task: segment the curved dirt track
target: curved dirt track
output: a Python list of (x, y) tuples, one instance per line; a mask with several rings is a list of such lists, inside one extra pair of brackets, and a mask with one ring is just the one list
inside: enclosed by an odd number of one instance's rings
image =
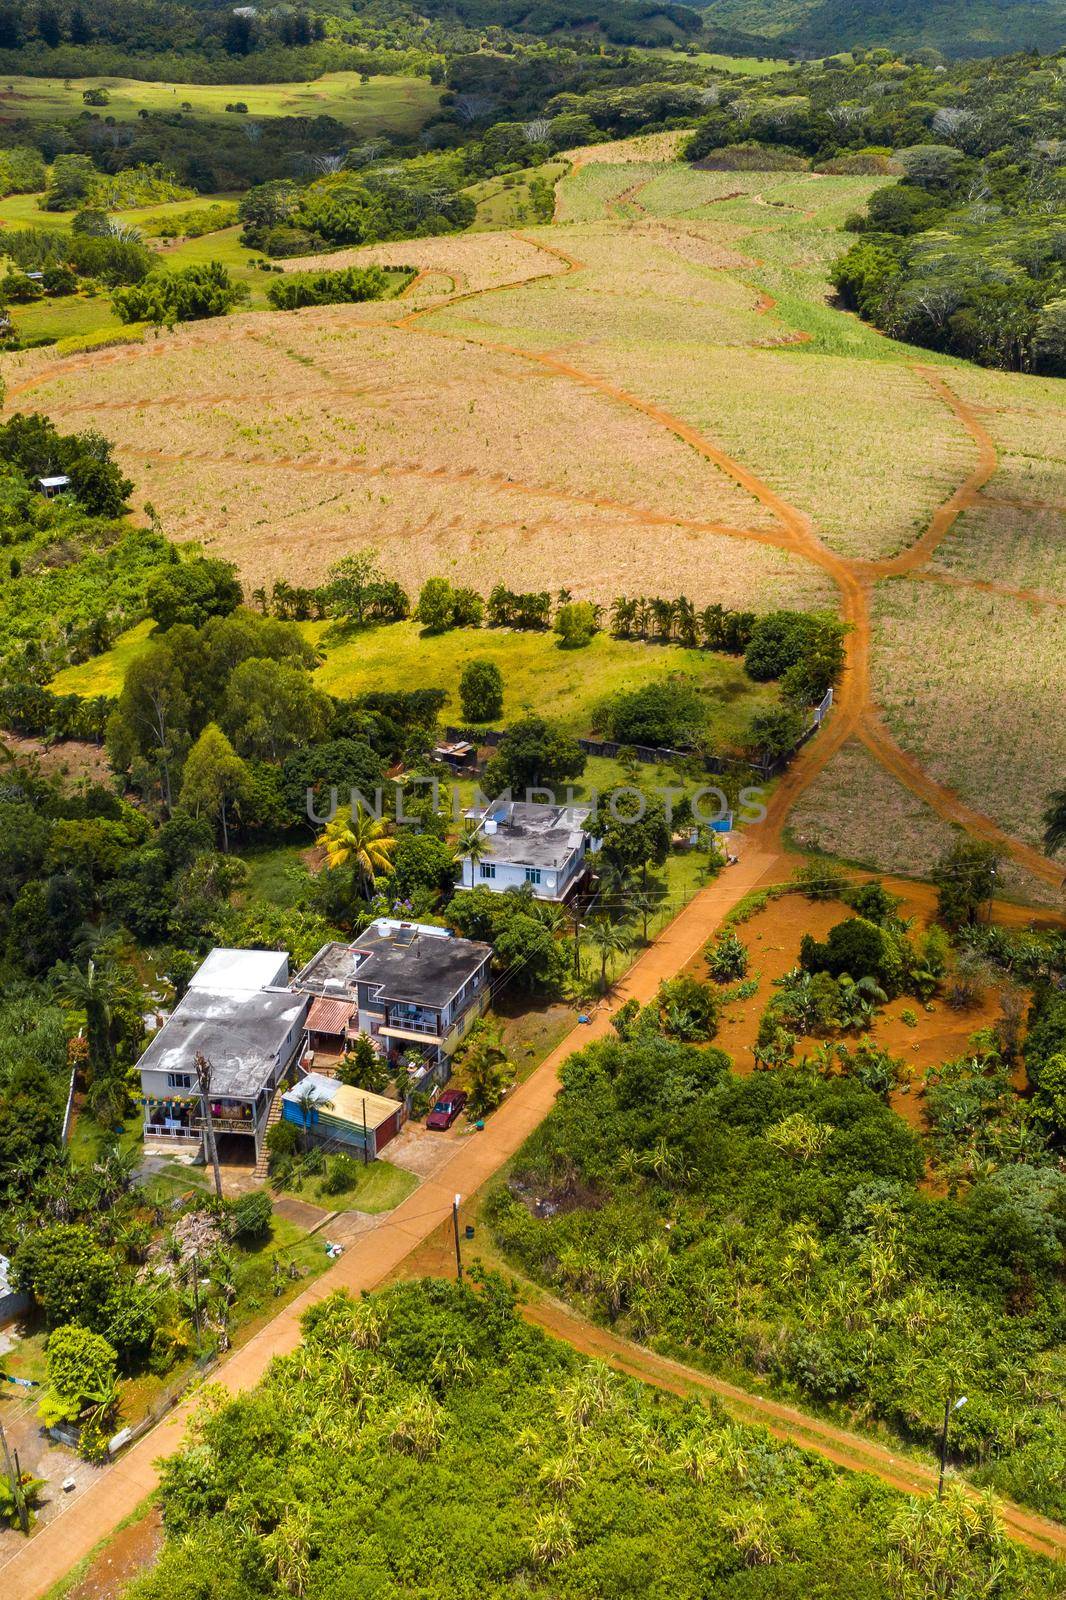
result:
[[(522, 1303), (521, 1312), (526, 1319), (585, 1354), (602, 1361), (620, 1373), (683, 1398), (715, 1397), (740, 1422), (762, 1426), (774, 1437), (849, 1470), (868, 1473), (902, 1494), (929, 1496), (936, 1492), (938, 1472), (931, 1466), (768, 1396), (757, 1394), (629, 1341), (582, 1317), (558, 1301), (538, 1295)], [(1010, 1502), (997, 1501), (997, 1507), (1011, 1538), (1036, 1553), (1056, 1560), (1066, 1560), (1066, 1527)], [(967, 1488), (976, 1499), (979, 1492)]]
[[(838, 586), (842, 614), (849, 627), (846, 670), (836, 696), (834, 712), (823, 729), (803, 749), (776, 789), (760, 832), (762, 847), (779, 845), (783, 827), (795, 802), (849, 738), (857, 735), (883, 766), (943, 819), (995, 844), (1036, 878), (1060, 888), (1066, 868), (1010, 834), (925, 773), (920, 764), (899, 747), (882, 722), (869, 685), (872, 636), (869, 595), (874, 580), (905, 575), (926, 564), (964, 510), (975, 504), (999, 464), (995, 446), (975, 411), (952, 390), (940, 374), (922, 366), (915, 368), (968, 432), (977, 447), (977, 461), (963, 482), (935, 511), (922, 537), (898, 555), (878, 561), (845, 558), (830, 549), (815, 533), (808, 518), (756, 474), (675, 414), (555, 355), (501, 341), (437, 328), (426, 328), (434, 336), (476, 343), (523, 358), (641, 413), (693, 448), (771, 512), (782, 529), (778, 546), (821, 567)], [(534, 244), (564, 263), (564, 276), (581, 271), (581, 261), (555, 245), (516, 232), (515, 237)], [(443, 306), (435, 304), (396, 320), (392, 326), (411, 330)]]
[[(425, 319), (456, 304), (529, 283), (580, 272), (583, 263), (561, 248), (517, 233), (563, 265), (514, 282), (458, 293), (401, 315), (390, 324), (400, 330), (475, 343), (509, 352), (640, 412), (691, 447), (773, 514), (778, 533), (696, 524), (699, 528), (773, 544), (822, 568), (838, 586), (843, 616), (852, 628), (847, 643), (847, 665), (834, 712), (821, 732), (805, 746), (774, 793), (766, 823), (756, 830), (742, 866), (732, 869), (725, 883), (703, 891), (654, 946), (663, 972), (681, 970), (685, 932), (695, 914), (703, 924), (720, 922), (720, 908), (749, 877), (764, 882), (787, 862), (780, 835), (791, 807), (847, 739), (857, 735), (887, 768), (947, 820), (994, 841), (1041, 879), (1060, 884), (1064, 868), (1006, 834), (929, 777), (895, 743), (881, 723), (870, 693), (870, 590), (875, 579), (906, 575), (926, 562), (996, 467), (995, 449), (974, 411), (963, 404), (940, 377), (920, 369), (978, 446), (978, 463), (961, 487), (938, 508), (923, 536), (907, 550), (883, 563), (846, 560), (824, 544), (805, 515), (749, 469), (672, 412), (552, 354), (426, 325)], [(906, 1492), (925, 1493), (932, 1487), (930, 1469), (794, 1409), (747, 1392), (626, 1343), (559, 1308), (536, 1307), (529, 1314), (569, 1342), (652, 1384), (684, 1393), (712, 1391), (742, 1417), (846, 1467), (870, 1472)], [(488, 1134), (469, 1149), (473, 1171), (456, 1168), (453, 1181), (429, 1184), (375, 1234), (377, 1254), (402, 1262), (448, 1211), (453, 1188), (472, 1190), (488, 1176)], [(61, 1550), (50, 1549), (51, 1574), (59, 1575), (81, 1552), (70, 1554), (73, 1519), (64, 1529), (64, 1518), (44, 1529), (5, 1570), (9, 1600), (41, 1595), (47, 1586), (38, 1557), (62, 1538)], [(155, 1479), (154, 1458), (181, 1446), (185, 1406), (117, 1465), (113, 1481), (132, 1507)], [(296, 1303), (227, 1363), (226, 1374), (237, 1388), (257, 1380), (274, 1349), (289, 1348), (297, 1337)], [(1066, 1530), (1009, 1504), (1002, 1509), (1010, 1536), (1042, 1554), (1066, 1557)], [(553, 1058), (609, 1028), (606, 1012), (550, 1056), (509, 1105), (519, 1106), (527, 1089), (544, 1100), (536, 1120), (551, 1106)], [(315, 1301), (338, 1281), (361, 1285), (364, 1266), (357, 1248), (300, 1299)], [(95, 1520), (87, 1516), (89, 1547), (124, 1514), (105, 1494)], [(12, 397), (55, 375), (109, 360), (97, 355), (45, 371), (10, 391)], [(166, 344), (123, 348), (110, 359), (161, 353)], [(624, 982), (640, 988), (647, 951)], [(493, 1142), (510, 1125), (501, 1110), (491, 1124)], [(1010, 907), (1008, 920), (1022, 922), (1030, 914)], [(218, 343), (221, 331), (187, 345)], [(677, 519), (652, 511), (654, 519), (673, 526)], [(540, 488), (504, 482), (510, 487), (540, 494)], [(430, 1224), (424, 1218), (431, 1201), (438, 1204)], [(338, 470), (309, 463), (306, 470)], [(249, 329), (228, 337), (255, 337)]]
[[(979, 502), (999, 463), (995, 446), (975, 407), (963, 402), (938, 371), (916, 364), (915, 369), (970, 436), (976, 448), (976, 462), (960, 486), (937, 508), (919, 539), (895, 556), (874, 560), (843, 558), (818, 537), (807, 517), (756, 474), (687, 422), (664, 408), (554, 354), (490, 338), (426, 325), (433, 314), (482, 297), (581, 272), (585, 264), (560, 246), (515, 230), (511, 236), (551, 257), (552, 267), (478, 289), (467, 288), (373, 325), (465, 342), (508, 353), (638, 412), (680, 439), (754, 498), (777, 521), (779, 532), (740, 528), (670, 516), (653, 508), (634, 508), (598, 496), (566, 496), (570, 503), (596, 505), (636, 517), (649, 525), (680, 526), (776, 546), (821, 568), (838, 587), (842, 617), (849, 627), (846, 667), (828, 723), (802, 750), (775, 790), (760, 834), (763, 846), (780, 847), (782, 829), (794, 804), (848, 739), (856, 736), (899, 782), (947, 821), (993, 843), (1039, 880), (1061, 888), (1066, 870), (965, 803), (954, 791), (926, 774), (918, 761), (899, 747), (883, 723), (870, 689), (871, 589), (876, 581), (915, 574), (924, 581), (1002, 594), (1036, 604), (1063, 606), (1063, 598), (922, 570), (962, 513)], [(393, 472), (446, 482), (482, 476), (471, 471), (454, 474), (400, 463), (374, 468), (333, 458), (274, 458), (188, 452), (173, 456), (152, 450), (152, 459), (236, 463), (311, 472)], [(51, 378), (102, 365), (152, 358), (170, 347), (168, 339), (149, 345), (124, 346), (46, 366), (10, 388), (9, 399), (24, 394)], [(184, 349), (259, 337), (255, 326), (219, 327), (181, 340)], [(610, 206), (616, 211), (623, 203), (641, 210), (637, 194), (651, 178), (630, 185)], [(541, 489), (486, 473), (486, 483), (538, 495)], [(774, 297), (755, 289), (757, 312), (775, 311)], [(362, 325), (349, 312), (334, 311), (326, 319), (343, 326)], [(408, 293), (427, 275), (421, 274), (406, 287)], [(586, 163), (579, 156), (570, 171)], [(339, 380), (333, 391), (345, 392)]]

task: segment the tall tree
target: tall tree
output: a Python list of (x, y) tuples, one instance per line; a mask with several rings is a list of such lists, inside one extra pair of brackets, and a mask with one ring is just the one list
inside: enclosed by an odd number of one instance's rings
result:
[(195, 816), (206, 816), (221, 826), (223, 852), (228, 851), (228, 814), (230, 806), (237, 806), (251, 795), (253, 787), (250, 772), (216, 723), (209, 723), (190, 752), (185, 765), (180, 801), (182, 808)]
[(375, 549), (368, 547), (343, 558), (330, 569), (328, 577), (331, 613), (359, 625), (365, 623), (373, 595), (383, 576), (378, 563), (378, 555)]
[(309, 674), (303, 667), (268, 659), (253, 658), (240, 662), (228, 681), (222, 718), (225, 729), (242, 755), (277, 759), (298, 746), (318, 743), (326, 733), (332, 713), (330, 698), (314, 687)]
[(212, 1065), (203, 1052), (197, 1052), (194, 1063), (200, 1095), (206, 1153), (211, 1163), (217, 1197), (221, 1200), (223, 1196), (222, 1180), (211, 1107)]
[(144, 758), (157, 769), (163, 801), (168, 814), (172, 811), (175, 769), (188, 746), (190, 705), (174, 655), (169, 646), (161, 641), (151, 643), (129, 666), (118, 704), (108, 723), (107, 740), (109, 753), (116, 767), (127, 771), (136, 756)]

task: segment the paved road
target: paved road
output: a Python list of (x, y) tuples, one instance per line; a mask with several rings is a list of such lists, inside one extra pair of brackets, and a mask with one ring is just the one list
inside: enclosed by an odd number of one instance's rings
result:
[[(578, 1025), (491, 1118), (484, 1131), (456, 1146), (455, 1153), (379, 1226), (356, 1241), (328, 1271), (218, 1368), (213, 1378), (234, 1393), (250, 1389), (261, 1379), (273, 1355), (291, 1352), (300, 1341), (300, 1316), (312, 1304), (340, 1287), (356, 1292), (376, 1287), (446, 1218), (456, 1192), (469, 1196), (505, 1164), (549, 1111), (557, 1093), (559, 1065), (575, 1050), (610, 1031), (610, 1013), (627, 998), (650, 1001), (661, 981), (677, 974), (719, 926), (723, 917), (778, 864), (778, 856), (750, 846), (741, 860), (704, 889), (645, 950), (616, 989), (609, 1005), (596, 1008), (589, 1025)], [(158, 1484), (157, 1461), (179, 1450), (195, 1402), (185, 1402), (138, 1442), (64, 1514), (32, 1536), (0, 1571), (4, 1600), (37, 1600), (122, 1522)]]

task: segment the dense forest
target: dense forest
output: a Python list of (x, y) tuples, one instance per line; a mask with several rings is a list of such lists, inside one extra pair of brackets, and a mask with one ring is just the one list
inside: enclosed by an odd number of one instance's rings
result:
[(896, 174), (898, 181), (874, 193), (866, 211), (846, 224), (861, 238), (834, 268), (842, 301), (894, 336), (993, 366), (1058, 374), (1066, 370), (1066, 264), (1062, 244), (1066, 213), (1066, 169), (1061, 158), (1066, 125), (1060, 85), (1062, 58), (1013, 57), (945, 67), (931, 62), (902, 63), (885, 51), (872, 51), (853, 61), (836, 60), (777, 76), (756, 96), (731, 85), (700, 123), (688, 147), (689, 160), (727, 166), (731, 153), (752, 165), (789, 156), (818, 171)]
[(1055, 1581), (1038, 1563), (1009, 1549), (988, 1507), (967, 1508), (954, 1492), (942, 1502), (903, 1502), (867, 1478), (845, 1474), (729, 1420), (716, 1408), (659, 1396), (588, 1361), (521, 1323), (504, 1282), (488, 1276), (477, 1293), (434, 1280), (402, 1285), (358, 1302), (336, 1293), (305, 1314), (303, 1343), (293, 1355), (278, 1359), (255, 1392), (205, 1410), (190, 1446), (163, 1468), (162, 1502), (167, 1541), (156, 1568), (132, 1587), (129, 1600), (167, 1600), (178, 1592), (213, 1600), (299, 1595), (312, 1600), (514, 1596), (660, 1600), (846, 1595), (851, 1600), (947, 1593), (999, 1600), (1044, 1600)]
[(779, 51), (792, 50), (813, 55), (874, 43), (904, 49), (933, 48), (958, 57), (987, 56), (1019, 49), (1055, 49), (1062, 43), (1066, 12), (1060, 0), (926, 0), (770, 0), (704, 0), (700, 8), (710, 25), (740, 28), (770, 41)]

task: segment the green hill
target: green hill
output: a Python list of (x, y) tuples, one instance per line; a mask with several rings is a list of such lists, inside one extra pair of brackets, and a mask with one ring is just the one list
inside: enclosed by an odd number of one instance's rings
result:
[(1020, 49), (1058, 49), (1066, 38), (1066, 3), (1062, 0), (712, 0), (703, 10), (708, 25), (745, 31), (806, 52), (832, 52), (857, 46), (888, 45), (906, 49), (933, 48), (952, 56), (988, 55)]

